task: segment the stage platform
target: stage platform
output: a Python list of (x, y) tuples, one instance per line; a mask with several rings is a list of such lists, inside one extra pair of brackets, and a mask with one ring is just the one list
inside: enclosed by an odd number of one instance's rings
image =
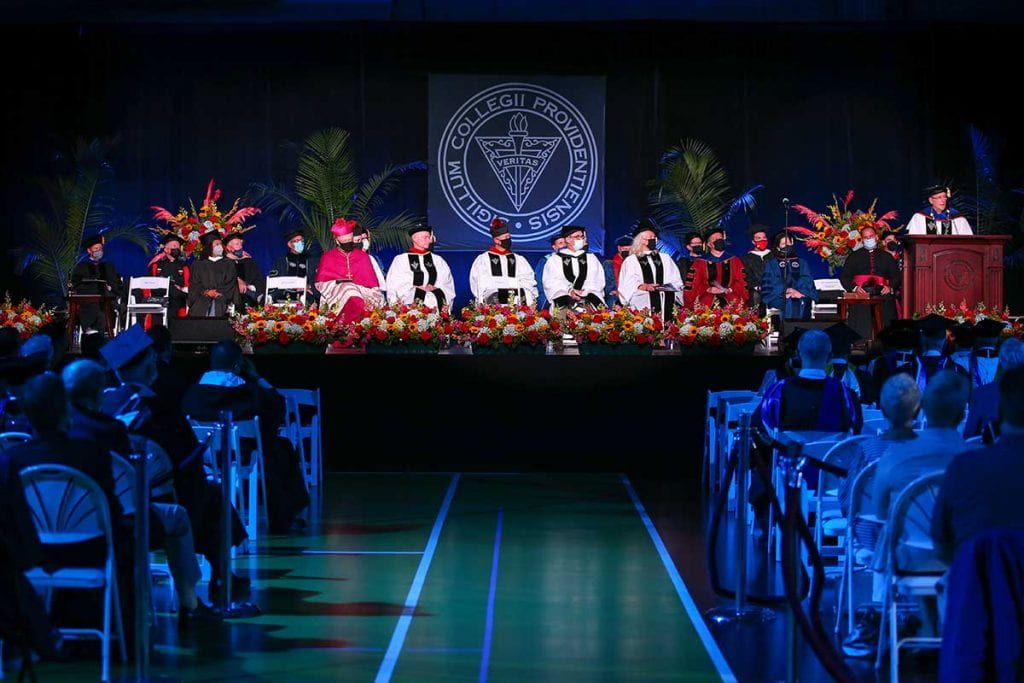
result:
[[(682, 445), (691, 453), (700, 453), (707, 390), (757, 389), (765, 372), (782, 363), (777, 355), (711, 355), (695, 357), (661, 352), (651, 356), (508, 355), (492, 356), (444, 353), (436, 355), (303, 354), (250, 356), (261, 374), (277, 387), (321, 388), (327, 470), (612, 471), (699, 469), (699, 458), (681, 458)], [(177, 354), (173, 363), (191, 379), (197, 379), (208, 366), (208, 356)]]

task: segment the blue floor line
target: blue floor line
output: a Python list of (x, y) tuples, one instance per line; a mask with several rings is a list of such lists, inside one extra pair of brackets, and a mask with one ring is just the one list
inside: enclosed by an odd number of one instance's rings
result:
[(492, 563), (487, 604), (484, 635), (479, 681), (483, 683), (487, 682), (493, 632), (494, 609), (498, 572), (500, 548), (503, 520), (503, 509), (499, 508), (497, 518), (496, 531), (492, 559)]

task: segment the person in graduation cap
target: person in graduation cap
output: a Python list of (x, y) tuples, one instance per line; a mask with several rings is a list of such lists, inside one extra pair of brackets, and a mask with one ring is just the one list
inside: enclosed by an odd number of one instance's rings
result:
[(339, 310), (345, 323), (359, 319), (366, 310), (384, 305), (384, 297), (380, 288), (381, 283), (368, 254), (355, 241), (356, 221), (342, 218), (334, 222), (331, 231), (337, 247), (322, 255), (316, 277), (316, 285), (321, 294), (321, 305)]
[[(161, 248), (150, 261), (148, 267), (149, 275), (155, 277), (169, 277), (171, 287), (169, 292), (162, 290), (146, 290), (142, 292), (143, 296), (168, 297), (168, 314), (169, 318), (178, 317), (186, 317), (187, 313), (187, 300), (191, 274), (187, 259), (182, 250), (181, 237), (169, 232), (160, 239)], [(151, 316), (146, 315), (146, 325), (150, 324)]]
[(975, 323), (973, 328), (975, 343), (972, 359), (970, 374), (976, 384), (987, 384), (995, 381), (999, 367), (999, 355), (997, 350), (1001, 336), (1007, 325), (1004, 321), (986, 318)]
[(202, 247), (202, 257), (192, 265), (188, 299), (189, 315), (193, 317), (225, 317), (229, 305), (236, 305), (240, 300), (237, 272), (234, 263), (224, 258), (224, 248), (220, 232), (212, 230), (199, 237)]
[[(897, 318), (897, 306), (896, 299), (902, 277), (895, 259), (880, 246), (876, 229), (867, 225), (861, 228), (862, 247), (850, 253), (843, 266), (840, 280), (846, 291), (874, 296), (883, 298), (882, 313), (883, 325)], [(854, 306), (849, 309), (847, 323), (865, 337), (871, 336), (871, 312), (867, 306)]]
[(875, 386), (881, 387), (889, 377), (903, 372), (916, 379), (919, 371), (919, 362), (917, 354), (920, 346), (920, 335), (914, 322), (909, 320), (897, 320), (881, 331), (878, 338), (883, 348), (882, 354), (874, 359), (868, 366)]
[(978, 387), (978, 383), (973, 377), (973, 356), (975, 341), (975, 336), (973, 326), (969, 321), (955, 324), (950, 333), (953, 346), (950, 355), (951, 360), (972, 376), (972, 384)]
[(596, 255), (588, 252), (586, 229), (580, 226), (568, 225), (562, 227), (560, 235), (566, 240), (566, 246), (547, 261), (543, 272), (542, 283), (545, 295), (554, 307), (578, 310), (604, 305), (605, 279), (604, 270), (600, 261)]
[(928, 207), (914, 214), (907, 225), (907, 233), (913, 235), (973, 235), (973, 230), (966, 218), (960, 214), (957, 210), (949, 205), (952, 194), (948, 184), (935, 184), (925, 189), (924, 193), (927, 199)]
[[(71, 289), (74, 294), (87, 295), (110, 295), (116, 298), (115, 308), (120, 312), (125, 294), (125, 285), (112, 262), (104, 260), (104, 238), (97, 234), (86, 238), (82, 243), (82, 247), (85, 251), (85, 258), (75, 265), (71, 274)], [(100, 304), (84, 303), (79, 306), (78, 322), (84, 333), (105, 333), (106, 328)]]
[(752, 248), (741, 257), (746, 275), (750, 297), (749, 306), (760, 308), (762, 301), (762, 281), (767, 261), (774, 254), (770, 248), (769, 233), (767, 226), (755, 224), (748, 231), (751, 237)]
[(684, 235), (683, 239), (684, 251), (681, 257), (676, 260), (676, 265), (680, 272), (681, 276), (685, 281), (694, 261), (704, 258), (704, 241), (699, 232), (691, 232)]
[(706, 242), (707, 253), (704, 258), (694, 262), (687, 276), (684, 294), (684, 300), (687, 306), (692, 306), (694, 302), (699, 302), (707, 306), (717, 303), (721, 305), (735, 304), (744, 305), (749, 301), (748, 283), (742, 261), (738, 257), (726, 255), (726, 232), (720, 228), (713, 228), (708, 232)]
[(917, 381), (922, 392), (933, 377), (943, 370), (950, 370), (965, 377), (967, 373), (946, 354), (949, 330), (953, 328), (955, 322), (950, 319), (933, 313), (926, 316), (918, 321), (918, 326), (921, 336), (921, 348)]
[(681, 303), (683, 283), (677, 266), (667, 254), (657, 250), (657, 244), (659, 229), (652, 221), (640, 221), (635, 229), (630, 255), (623, 263), (620, 273), (619, 291), (624, 305), (637, 309), (647, 309), (667, 320), (673, 315), (676, 305)]
[(534, 269), (535, 280), (538, 284), (538, 298), (537, 309), (545, 309), (549, 303), (546, 297), (543, 286), (543, 275), (544, 269), (548, 261), (566, 246), (565, 238), (561, 236), (561, 232), (557, 232), (550, 236), (550, 242), (551, 252), (543, 255), (538, 261)]
[(774, 239), (774, 248), (771, 256), (763, 265), (763, 275), (761, 281), (761, 299), (766, 307), (779, 310), (784, 320), (801, 320), (810, 318), (811, 310), (811, 302), (817, 300), (817, 291), (806, 262), (795, 253), (795, 243), (792, 236), (784, 231), (777, 234)]
[(432, 227), (421, 222), (408, 231), (412, 244), (408, 251), (395, 257), (387, 272), (385, 286), (389, 302), (393, 304), (412, 304), (435, 309), (451, 308), (456, 295), (454, 280), (449, 266), (443, 257), (433, 252), (434, 245), (436, 241)]
[(623, 303), (620, 299), (619, 292), (619, 277), (623, 261), (630, 255), (630, 250), (633, 244), (633, 237), (625, 235), (616, 239), (615, 244), (616, 250), (614, 256), (610, 259), (605, 259), (603, 263), (605, 274), (605, 304), (610, 308)]
[(246, 307), (257, 307), (263, 291), (263, 279), (261, 271), (255, 260), (244, 249), (244, 234), (240, 232), (234, 232), (224, 236), (223, 243), (226, 259), (235, 265), (240, 304)]
[(844, 323), (840, 322), (830, 326), (824, 330), (831, 343), (832, 355), (829, 370), (829, 375), (838, 379), (859, 398), (860, 402), (868, 404), (877, 402), (877, 393), (870, 375), (866, 371), (854, 364), (850, 363), (850, 356), (853, 343), (862, 339), (860, 335)]
[[(976, 387), (972, 393), (967, 419), (964, 426), (963, 438), (967, 439), (977, 436), (983, 436), (985, 443), (992, 443), (1000, 434), (1000, 402), (999, 379)], [(998, 359), (999, 365), (998, 377), (1003, 377), (1007, 373), (1020, 367), (1024, 367), (1024, 343), (1015, 338), (1011, 337), (1001, 342)]]
[(507, 220), (496, 216), (489, 225), (493, 243), (491, 248), (476, 257), (472, 264), (469, 275), (470, 289), (476, 301), (482, 303), (514, 304), (532, 306), (536, 303), (538, 290), (532, 269), (526, 259), (512, 251), (512, 239)]
[[(306, 292), (308, 304), (318, 303), (320, 295), (313, 282), (318, 270), (318, 258), (311, 250), (306, 240), (304, 232), (300, 230), (289, 230), (284, 236), (286, 243), (287, 251), (275, 260), (268, 274), (272, 277), (295, 277), (306, 278), (307, 282)], [(268, 303), (299, 299), (301, 292), (272, 289), (268, 291)]]

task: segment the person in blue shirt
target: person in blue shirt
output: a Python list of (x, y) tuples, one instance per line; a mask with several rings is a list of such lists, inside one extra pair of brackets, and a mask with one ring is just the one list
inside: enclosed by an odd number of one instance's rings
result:
[(538, 285), (538, 293), (537, 308), (538, 310), (546, 308), (548, 304), (542, 284), (543, 272), (548, 259), (562, 249), (566, 247), (566, 241), (559, 233), (555, 233), (551, 238), (550, 243), (552, 252), (543, 256), (538, 262), (535, 268), (535, 278)]
[(761, 288), (762, 300), (767, 308), (778, 309), (785, 320), (797, 320), (810, 318), (811, 302), (817, 300), (817, 292), (806, 262), (795, 254), (795, 245), (793, 237), (783, 230), (775, 236), (772, 254), (765, 262)]

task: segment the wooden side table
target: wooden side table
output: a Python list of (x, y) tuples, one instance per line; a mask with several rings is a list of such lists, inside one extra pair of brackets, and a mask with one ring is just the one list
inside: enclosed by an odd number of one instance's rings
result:
[(848, 294), (837, 299), (837, 309), (839, 320), (846, 322), (848, 315), (848, 307), (853, 305), (870, 306), (872, 319), (872, 335), (875, 339), (883, 328), (883, 308), (886, 298), (874, 296), (852, 296)]

